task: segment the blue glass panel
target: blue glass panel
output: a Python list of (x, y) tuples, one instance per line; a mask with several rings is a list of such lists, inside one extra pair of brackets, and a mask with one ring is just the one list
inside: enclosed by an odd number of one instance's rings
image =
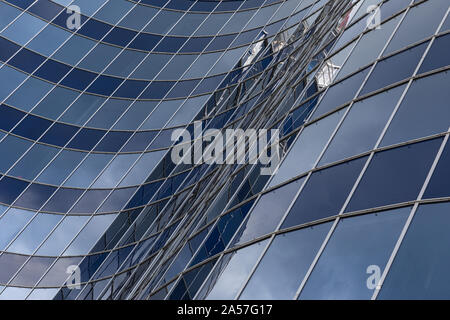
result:
[(364, 215), (340, 220), (337, 226), (313, 270), (300, 295), (299, 299), (371, 299), (377, 283), (373, 286), (368, 286), (369, 280), (375, 266), (382, 273), (390, 256), (410, 212), (412, 208), (408, 207), (379, 213)]
[(346, 210), (347, 211), (354, 211), (367, 208), (380, 206), (407, 201), (415, 200), (420, 191), (438, 150), (442, 142), (442, 138), (439, 138), (376, 153), (363, 176)]
[(15, 205), (26, 208), (38, 210), (50, 197), (56, 190), (56, 187), (44, 185), (36, 184), (31, 184), (29, 188), (16, 200)]
[(326, 223), (279, 235), (276, 237), (261, 261), (242, 293), (239, 299), (292, 299), (326, 236), (331, 226), (331, 223)]
[(377, 299), (448, 299), (450, 296), (447, 286), (449, 279), (448, 270), (450, 266), (450, 262), (447, 245), (450, 240), (450, 235), (448, 231), (448, 226), (450, 217), (448, 213), (450, 208), (449, 202), (419, 206), (417, 211), (408, 229), (379, 294)]
[(0, 202), (7, 204), (11, 204), (23, 191), (28, 185), (28, 183), (24, 181), (8, 177), (3, 177), (0, 181)]
[(330, 216), (339, 214), (341, 208), (349, 194), (368, 157), (361, 158), (315, 172), (311, 176), (292, 207), (282, 226), (284, 228), (309, 222)]

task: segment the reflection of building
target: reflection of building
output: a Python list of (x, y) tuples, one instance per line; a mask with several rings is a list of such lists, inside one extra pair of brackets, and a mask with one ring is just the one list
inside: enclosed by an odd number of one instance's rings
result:
[[(350, 1), (302, 0), (192, 1), (188, 0), (134, 1), (123, 0), (0, 1), (0, 154), (0, 284), (0, 299), (299, 299), (448, 298), (446, 287), (448, 206), (450, 187), (448, 180), (448, 67), (449, 22), (447, 1), (373, 0)], [(202, 121), (204, 128), (280, 128), (283, 161), (273, 177), (261, 175), (259, 165), (174, 165), (170, 157), (172, 131), (180, 127), (192, 132), (194, 121)], [(82, 27), (75, 32), (67, 29), (65, 4), (80, 6)], [(368, 28), (367, 6), (380, 5), (381, 28)], [(66, 286), (80, 277), (80, 287)], [(76, 270), (68, 282), (67, 269)]]

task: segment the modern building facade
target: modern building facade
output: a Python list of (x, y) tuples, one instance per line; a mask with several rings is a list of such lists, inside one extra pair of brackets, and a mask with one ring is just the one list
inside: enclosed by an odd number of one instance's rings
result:
[[(450, 101), (450, 21), (448, 0), (139, 0), (0, 0), (0, 299), (169, 299), (385, 299), (450, 298), (448, 283), (450, 228)], [(173, 134), (182, 128), (206, 148), (208, 142), (194, 132), (199, 123), (206, 134), (210, 129), (278, 130), (279, 136), (268, 136), (272, 160), (278, 150), (281, 161), (272, 175), (261, 174), (263, 163), (208, 163), (200, 161), (173, 162), (173, 151), (178, 143)]]

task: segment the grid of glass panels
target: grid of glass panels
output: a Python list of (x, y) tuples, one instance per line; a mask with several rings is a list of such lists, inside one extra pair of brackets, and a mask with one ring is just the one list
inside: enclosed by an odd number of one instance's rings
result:
[[(418, 230), (414, 223), (428, 207), (434, 208), (438, 227), (443, 206), (423, 204), (450, 200), (445, 182), (449, 127), (448, 100), (448, 4), (445, 0), (411, 1), (248, 0), (244, 1), (130, 1), (125, 0), (1, 1), (0, 6), (0, 79), (6, 79), (0, 89), (0, 148), (5, 156), (0, 161), (0, 267), (0, 299), (285, 299), (402, 298), (405, 293), (395, 288), (409, 276), (397, 272)], [(206, 128), (280, 128), (283, 160), (273, 177), (260, 175), (259, 165), (175, 165), (170, 161), (171, 132), (179, 127), (193, 131), (193, 122), (200, 119)], [(81, 8), (81, 28), (71, 31), (66, 24), (70, 5)], [(81, 288), (67, 287), (67, 269), (77, 265), (81, 275)], [(435, 287), (420, 291), (420, 280), (413, 294), (437, 298), (442, 291), (437, 278)], [(380, 273), (380, 281), (370, 286), (371, 269)], [(408, 30), (418, 20), (422, 22), (413, 36)], [(418, 272), (429, 275), (431, 267), (424, 264)], [(367, 8), (373, 4), (380, 8), (374, 16)], [(270, 274), (283, 274), (283, 279), (271, 279)]]

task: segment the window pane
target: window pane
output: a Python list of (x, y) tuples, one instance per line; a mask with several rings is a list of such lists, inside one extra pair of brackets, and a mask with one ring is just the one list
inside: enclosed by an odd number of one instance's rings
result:
[(363, 36), (358, 43), (345, 64), (339, 73), (337, 77), (338, 80), (364, 66), (374, 61), (378, 56), (385, 45), (389, 37), (400, 20), (400, 16), (398, 16), (381, 25), (380, 28), (375, 28)]
[(301, 178), (284, 186), (263, 195), (254, 208), (249, 217), (242, 227), (234, 242), (237, 244), (245, 243), (265, 234), (269, 233), (275, 230), (284, 214), (287, 209), (293, 200), (296, 193), (302, 185), (305, 179)]
[(434, 160), (437, 152), (442, 142), (441, 138), (405, 146), (376, 153), (368, 167), (346, 210), (347, 212), (397, 203), (414, 200), (416, 199)]
[(446, 146), (433, 173), (432, 177), (424, 194), (423, 198), (433, 198), (446, 197), (450, 196), (450, 165), (449, 167), (450, 159), (450, 143), (447, 142)]
[(448, 0), (434, 0), (424, 2), (424, 3), (410, 9), (406, 16), (390, 43), (385, 53), (390, 53), (396, 50), (400, 49), (434, 34), (445, 13), (448, 4)]
[(314, 119), (353, 99), (356, 93), (360, 87), (368, 72), (370, 68), (367, 68), (362, 71), (330, 87), (316, 109), (311, 119)]
[(291, 209), (282, 226), (284, 228), (309, 222), (330, 216), (339, 214), (339, 212), (363, 167), (368, 157), (364, 157), (355, 160), (318, 171), (313, 173)]
[(359, 95), (361, 96), (373, 91), (377, 90), (412, 76), (428, 44), (428, 42), (426, 42), (385, 59), (378, 62), (375, 68), (361, 91)]
[(405, 236), (379, 294), (377, 299), (450, 299), (450, 293), (448, 289), (449, 278), (450, 258), (448, 247), (450, 240), (450, 234), (447, 229), (450, 223), (450, 203), (439, 203), (437, 204), (423, 205), (419, 207)]
[(287, 180), (312, 168), (317, 158), (330, 138), (332, 133), (346, 110), (341, 110), (305, 128), (298, 139), (281, 165), (277, 172), (275, 177), (271, 181), (270, 186), (274, 186)]
[(450, 80), (450, 72), (444, 72), (415, 80), (412, 84), (394, 117), (380, 145), (385, 146), (410, 140), (438, 133), (447, 131), (450, 125), (450, 109), (448, 103), (450, 100), (450, 92), (448, 89), (448, 84)]
[(326, 223), (279, 235), (275, 239), (264, 256), (255, 272), (252, 276), (240, 297), (241, 300), (252, 299), (292, 299), (300, 285), (332, 224)]
[(212, 274), (213, 275), (221, 270), (220, 275), (215, 281), (211, 291), (202, 299), (213, 300), (227, 300), (234, 299), (243, 285), (254, 266), (257, 260), (261, 254), (267, 243), (267, 240), (265, 240), (227, 255), (226, 255)]
[(401, 94), (406, 87), (403, 85), (379, 94), (357, 102), (352, 106), (347, 116), (329, 146), (319, 164), (319, 166), (339, 160), (371, 150), (374, 146), (394, 109)]
[(376, 268), (382, 273), (400, 234), (411, 208), (407, 207), (390, 211), (353, 217), (340, 220), (338, 225), (316, 265), (300, 295), (299, 299), (370, 299), (373, 294), (375, 287), (370, 286), (371, 267)]

